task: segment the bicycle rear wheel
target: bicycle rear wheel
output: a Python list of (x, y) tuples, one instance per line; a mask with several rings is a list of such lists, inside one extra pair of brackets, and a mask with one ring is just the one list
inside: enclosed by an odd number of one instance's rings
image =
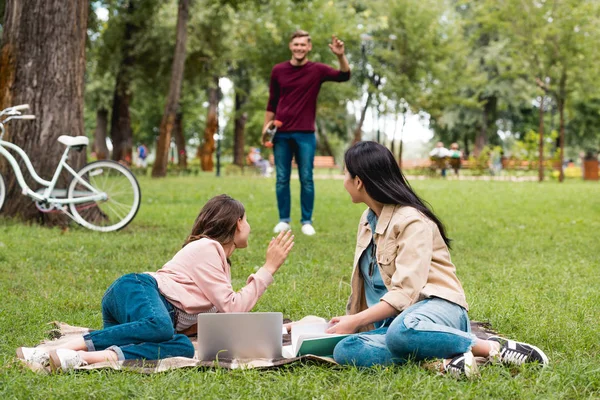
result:
[[(68, 205), (76, 222), (89, 229), (104, 232), (116, 231), (123, 228), (133, 220), (139, 208), (141, 201), (141, 193), (138, 182), (132, 172), (121, 164), (113, 161), (104, 160), (90, 163), (82, 168), (78, 173), (79, 177), (98, 191), (106, 194), (106, 199)], [(89, 196), (94, 194), (90, 189), (76, 178), (70, 182), (67, 194), (67, 199), (75, 199), (79, 197)]]
[(3, 177), (0, 173), (0, 210), (2, 209), (4, 201), (5, 201), (6, 193), (6, 189)]

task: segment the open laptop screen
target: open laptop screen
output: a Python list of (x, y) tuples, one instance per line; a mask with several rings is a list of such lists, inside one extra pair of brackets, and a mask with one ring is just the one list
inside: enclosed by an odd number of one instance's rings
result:
[(206, 313), (198, 315), (198, 359), (202, 361), (211, 361), (220, 358), (235, 359), (280, 358), (282, 354), (282, 335), (283, 317), (281, 312), (251, 312), (249, 313)]

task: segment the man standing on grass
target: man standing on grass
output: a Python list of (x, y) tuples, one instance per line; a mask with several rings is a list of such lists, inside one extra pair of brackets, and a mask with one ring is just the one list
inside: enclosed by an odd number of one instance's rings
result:
[(307, 57), (312, 48), (309, 32), (298, 30), (292, 36), (289, 43), (289, 48), (292, 54), (291, 60), (275, 65), (272, 70), (270, 82), (270, 92), (263, 130), (263, 144), (266, 140), (266, 132), (275, 119), (282, 122), (281, 126), (272, 141), (276, 171), (276, 192), (280, 222), (274, 227), (274, 233), (290, 229), (290, 206), (291, 202), (290, 181), (292, 157), (296, 157), (301, 187), (301, 213), (302, 233), (310, 236), (316, 233), (312, 225), (312, 216), (315, 194), (313, 179), (313, 165), (316, 148), (315, 125), (317, 97), (322, 83), (327, 81), (344, 82), (350, 79), (350, 68), (345, 55), (344, 43), (334, 35), (329, 46), (331, 50), (338, 58), (340, 70), (336, 70), (322, 63), (310, 62)]

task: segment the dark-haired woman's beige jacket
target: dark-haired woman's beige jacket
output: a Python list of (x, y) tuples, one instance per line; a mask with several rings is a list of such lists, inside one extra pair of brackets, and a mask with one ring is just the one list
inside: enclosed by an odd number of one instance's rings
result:
[[(436, 224), (414, 208), (405, 206), (385, 205), (378, 219), (374, 239), (376, 246), (376, 257), (382, 279), (388, 291), (381, 300), (386, 302), (400, 312), (419, 301), (431, 297), (440, 297), (468, 309), (466, 299), (462, 286), (456, 275), (456, 269), (451, 260), (449, 252)], [(368, 208), (363, 214), (359, 224), (351, 285), (352, 290), (347, 309), (347, 314), (355, 314), (367, 308), (363, 279), (358, 266), (361, 255), (371, 242), (372, 232), (367, 219)]]

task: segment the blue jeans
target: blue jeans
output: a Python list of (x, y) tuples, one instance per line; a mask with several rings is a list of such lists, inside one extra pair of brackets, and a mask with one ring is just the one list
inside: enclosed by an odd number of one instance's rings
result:
[(430, 298), (419, 302), (406, 309), (394, 319), (389, 327), (383, 327), (369, 332), (356, 334), (346, 337), (335, 346), (333, 357), (340, 364), (348, 364), (364, 367), (405, 363), (409, 358), (417, 361), (433, 358), (443, 358), (447, 359), (466, 352), (475, 344), (476, 338), (470, 331), (470, 322), (465, 309), (458, 305), (439, 298)]
[(316, 148), (316, 138), (314, 133), (288, 132), (282, 132), (275, 135), (273, 139), (273, 144), (274, 156), (276, 171), (276, 192), (280, 222), (290, 222), (291, 195), (290, 192), (290, 180), (292, 164), (292, 157), (295, 157), (298, 168), (301, 187), (301, 192), (300, 196), (301, 204), (301, 224), (312, 223), (312, 215), (313, 211), (315, 194), (313, 178), (313, 171), (314, 159)]
[(128, 274), (117, 279), (107, 290), (102, 300), (102, 311), (104, 328), (83, 336), (89, 351), (96, 351), (110, 349), (117, 353), (119, 360), (138, 359), (156, 360), (176, 356), (192, 358), (195, 352), (194, 347), (189, 338), (182, 334), (176, 334), (174, 327), (175, 323), (175, 308), (159, 293), (157, 281), (150, 274)]

